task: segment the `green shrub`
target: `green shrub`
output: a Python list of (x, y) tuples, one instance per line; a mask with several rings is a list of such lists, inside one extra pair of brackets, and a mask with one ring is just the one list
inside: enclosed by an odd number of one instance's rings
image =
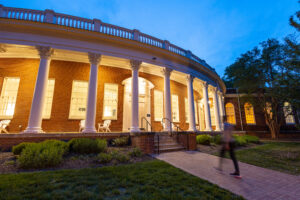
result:
[(19, 166), (24, 169), (35, 168), (39, 169), (40, 168), (55, 167), (61, 163), (63, 159), (63, 155), (67, 153), (68, 147), (66, 143), (61, 141), (55, 140), (50, 140), (39, 143), (34, 143), (25, 145), (27, 146), (22, 151), (18, 159)]
[(144, 154), (143, 153), (140, 149), (136, 147), (137, 148), (134, 148), (127, 154), (131, 157), (140, 157)]
[(69, 150), (71, 152), (81, 154), (85, 154), (96, 153), (105, 152), (107, 148), (107, 144), (106, 140), (102, 139), (98, 139), (80, 138), (74, 138), (68, 142)]
[(197, 144), (210, 145), (212, 138), (210, 135), (197, 135), (196, 138)]
[(234, 137), (236, 145), (239, 146), (246, 146), (247, 144), (247, 140), (242, 136), (235, 135), (232, 137)]
[(108, 153), (100, 153), (99, 155), (98, 153), (97, 160), (99, 163), (104, 163), (102, 164), (106, 163), (109, 163), (112, 159), (112, 155)]
[(259, 143), (260, 142), (258, 137), (257, 136), (247, 135), (242, 136), (244, 137), (248, 144), (249, 143)]
[(17, 145), (13, 146), (12, 151), (13, 154), (16, 155), (20, 155), (24, 148), (30, 144), (33, 144), (28, 142), (24, 142), (22, 143), (21, 143)]
[(110, 153), (112, 157), (112, 159), (113, 159), (119, 162), (124, 163), (128, 162), (130, 159), (131, 158), (127, 155), (123, 154), (119, 151), (118, 150), (114, 150)]
[(116, 138), (112, 140), (112, 144), (115, 146), (127, 146), (129, 143), (129, 137), (118, 137), (120, 138)]
[(216, 135), (212, 137), (212, 143), (220, 145), (222, 142), (222, 136), (220, 135)]

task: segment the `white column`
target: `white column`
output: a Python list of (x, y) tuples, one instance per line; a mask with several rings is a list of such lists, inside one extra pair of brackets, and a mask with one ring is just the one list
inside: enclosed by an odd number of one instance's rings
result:
[(41, 133), (43, 132), (41, 127), (42, 121), (43, 108), (45, 99), (48, 80), (49, 71), (51, 59), (51, 56), (54, 50), (49, 47), (41, 46), (36, 46), (37, 51), (38, 50), (40, 57), (40, 63), (37, 77), (35, 87), (29, 119), (28, 126), (24, 132), (25, 133)]
[(139, 87), (138, 82), (139, 84), (138, 77), (138, 73), (141, 63), (141, 61), (136, 60), (132, 60), (130, 61), (132, 72), (131, 93), (131, 107), (132, 111), (131, 118), (131, 132), (138, 132), (140, 131), (139, 126)]
[(171, 104), (171, 98), (170, 81), (170, 77), (172, 70), (168, 68), (164, 68), (162, 71), (164, 75), (164, 92), (165, 108), (164, 106), (165, 114), (165, 118), (169, 119), (165, 121), (165, 124), (164, 131), (172, 131), (172, 124), (169, 122), (172, 121)]
[(89, 82), (88, 91), (87, 108), (85, 122), (85, 127), (83, 131), (81, 132), (86, 133), (94, 133), (96, 132), (95, 125), (96, 112), (97, 96), (98, 76), (98, 66), (100, 62), (101, 58), (101, 55), (99, 54), (92, 53), (88, 53), (88, 57), (90, 62), (90, 71)]
[(206, 128), (205, 126), (205, 131), (212, 131), (211, 122), (210, 109), (209, 104), (208, 100), (209, 102), (208, 93), (208, 86), (207, 82), (202, 82), (203, 94), (204, 114), (205, 112), (205, 122)]
[(221, 131), (220, 120), (219, 104), (218, 99), (218, 92), (217, 88), (213, 88), (213, 99), (214, 105), (215, 119), (216, 127), (215, 131)]
[(187, 89), (188, 95), (189, 111), (189, 131), (193, 131), (195, 132), (197, 131), (195, 123), (195, 107), (194, 102), (193, 85), (193, 81), (194, 77), (190, 75), (187, 75)]

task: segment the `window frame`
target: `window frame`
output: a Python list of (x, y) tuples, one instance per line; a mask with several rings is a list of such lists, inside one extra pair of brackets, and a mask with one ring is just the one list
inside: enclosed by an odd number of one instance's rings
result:
[[(179, 106), (179, 96), (176, 94), (172, 94), (171, 97), (171, 103), (172, 101), (171, 106), (172, 110), (171, 108), (172, 112), (172, 122), (179, 123), (180, 121)], [(176, 114), (177, 118), (176, 121), (173, 121), (173, 105), (174, 107), (173, 102), (173, 96), (176, 96), (177, 98), (177, 116)]]
[[(287, 117), (285, 112), (287, 112), (286, 109), (289, 109), (288, 112), (292, 111), (290, 112), (293, 113), (293, 109), (290, 103), (288, 102), (284, 102), (283, 111), (285, 119), (285, 124), (288, 125), (295, 125), (296, 122), (295, 117), (293, 114), (287, 115)], [(289, 118), (291, 118), (293, 122), (287, 122), (288, 117)], [(288, 105), (286, 106), (285, 104), (287, 103)]]
[[(226, 119), (227, 123), (234, 125), (236, 125), (236, 121), (235, 108), (233, 103), (229, 102), (228, 101), (225, 105), (225, 111), (226, 117), (227, 121)], [(227, 110), (227, 105), (228, 105), (231, 104), (232, 105), (233, 113), (234, 123), (230, 123), (228, 120), (229, 118), (228, 115), (229, 117)]]
[[(256, 125), (255, 113), (254, 108), (254, 107), (251, 103), (247, 102), (244, 104), (244, 108), (245, 120), (247, 125)], [(252, 113), (254, 121), (254, 123), (248, 123), (247, 120), (246, 109), (245, 105), (248, 104), (252, 107)]]
[[(119, 94), (119, 84), (115, 83), (104, 83), (103, 96), (103, 104), (102, 119), (105, 120), (118, 120), (118, 105), (119, 101), (118, 100), (119, 96), (118, 92)], [(116, 97), (117, 104), (116, 107), (116, 113), (115, 117), (112, 117), (104, 116), (105, 104), (105, 85), (113, 85), (117, 86)]]
[(3, 79), (0, 92), (1, 92), (0, 94), (0, 98), (2, 97), (2, 93), (5, 91), (4, 88), (4, 86), (7, 84), (4, 84), (6, 79), (19, 79), (18, 86), (16, 90), (16, 92), (17, 90), (14, 104), (14, 110), (12, 115), (0, 115), (0, 119), (9, 119), (9, 120), (13, 119), (15, 112), (16, 105), (19, 91), (20, 83), (21, 79), (20, 77), (6, 76), (8, 77), (3, 77)]
[(49, 80), (48, 78), (48, 84), (49, 82), (49, 81), (53, 80), (54, 82), (52, 95), (50, 110), (49, 116), (44, 116), (44, 113), (46, 104), (47, 96), (48, 89), (48, 85), (47, 83), (47, 87), (45, 99), (42, 113), (42, 120), (47, 120), (51, 119), (52, 108), (53, 104), (54, 93), (55, 87), (55, 80), (54, 78), (50, 78)]
[[(163, 91), (155, 89), (154, 90), (153, 92), (154, 96), (154, 121), (161, 122), (164, 117), (164, 98)], [(157, 105), (155, 101), (156, 97), (156, 94), (157, 92), (162, 94), (162, 101), (163, 101), (161, 105), (162, 105), (162, 119), (158, 120), (158, 118), (156, 116), (156, 109)]]
[[(86, 112), (85, 115), (82, 119), (82, 117), (75, 117), (71, 116), (71, 112), (72, 100), (74, 89), (74, 82), (83, 82), (87, 83), (87, 92), (86, 101), (88, 101), (88, 87), (89, 81), (81, 80), (73, 80), (72, 83), (72, 88), (70, 101), (69, 114), (68, 119), (73, 120), (84, 120), (86, 117)], [(86, 104), (86, 108), (85, 113), (87, 110), (87, 106)]]

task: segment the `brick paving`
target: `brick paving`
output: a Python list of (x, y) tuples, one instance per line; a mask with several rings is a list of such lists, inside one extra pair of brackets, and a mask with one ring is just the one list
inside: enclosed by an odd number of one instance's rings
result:
[(233, 165), (231, 160), (225, 159), (223, 163), (223, 173), (218, 172), (214, 167), (218, 166), (219, 158), (215, 156), (195, 151), (181, 151), (177, 152), (164, 153), (153, 156), (168, 163), (189, 173), (199, 177), (217, 185), (234, 193), (242, 196), (247, 199), (264, 200), (300, 200), (300, 176), (291, 175), (268, 169), (263, 168), (239, 162), (242, 179), (237, 179), (229, 175), (229, 173), (234, 171)]

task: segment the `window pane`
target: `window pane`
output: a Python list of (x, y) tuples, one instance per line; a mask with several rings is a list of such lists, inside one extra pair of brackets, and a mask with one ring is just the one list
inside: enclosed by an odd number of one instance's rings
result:
[(69, 118), (74, 119), (85, 119), (86, 109), (87, 100), (88, 90), (88, 82), (86, 81), (73, 81), (72, 91), (71, 102)]
[(211, 99), (209, 99), (210, 112), (211, 116), (211, 125), (214, 126), (216, 125), (215, 120), (215, 114), (213, 100)]
[(178, 99), (178, 95), (172, 95), (172, 118), (173, 122), (179, 122), (179, 110)]
[(285, 102), (284, 103), (284, 110), (283, 108), (285, 118), (286, 124), (294, 124), (295, 122), (294, 116), (290, 113), (292, 113), (292, 108), (290, 104), (291, 103)]
[(116, 120), (117, 118), (118, 97), (118, 84), (114, 84), (106, 83), (104, 85), (104, 94), (103, 113), (103, 119), (109, 119)]
[(185, 115), (186, 123), (189, 123), (189, 109), (188, 100), (189, 99), (185, 98)]
[(55, 80), (53, 79), (49, 79), (48, 82), (47, 87), (45, 100), (43, 110), (43, 119), (50, 119), (52, 106), (54, 90)]
[(235, 114), (235, 110), (234, 107), (232, 103), (227, 103), (225, 106), (225, 107), (227, 122), (231, 124), (236, 124)]
[(156, 90), (154, 90), (154, 120), (157, 121), (161, 121), (163, 117), (163, 92)]
[(198, 124), (198, 114), (197, 103), (198, 102), (194, 101), (194, 105), (195, 115), (195, 124)]
[(4, 80), (1, 94), (0, 99), (0, 117), (3, 118), (12, 118), (14, 114), (15, 107), (18, 90), (19, 86), (20, 78), (17, 78), (5, 77)]
[(254, 110), (252, 105), (248, 103), (245, 103), (244, 107), (245, 111), (246, 123), (249, 124), (255, 124)]

